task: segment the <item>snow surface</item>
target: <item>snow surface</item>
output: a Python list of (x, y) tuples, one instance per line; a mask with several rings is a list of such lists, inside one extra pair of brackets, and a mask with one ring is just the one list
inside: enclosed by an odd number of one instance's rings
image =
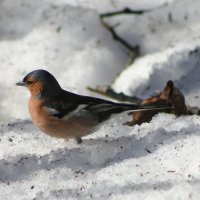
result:
[[(200, 107), (199, 99), (200, 95), (200, 69), (199, 65), (200, 49), (199, 23), (200, 17), (199, 10), (200, 4), (199, 0), (154, 0), (150, 1), (146, 0), (137, 1), (123, 0), (102, 1), (94, 0), (56, 0), (33, 1), (17, 0), (0, 0), (0, 70), (0, 88), (1, 92), (0, 105), (0, 199), (33, 199), (37, 200), (48, 199), (124, 199), (128, 200), (141, 199), (199, 199), (200, 193), (200, 116), (184, 116), (177, 118), (173, 115), (161, 113), (155, 116), (150, 123), (145, 123), (140, 126), (126, 127), (121, 124), (129, 118), (124, 114), (120, 115), (107, 122), (96, 132), (92, 135), (85, 137), (82, 144), (78, 145), (73, 141), (68, 141), (52, 138), (42, 133), (30, 121), (27, 109), (28, 93), (25, 89), (16, 87), (15, 83), (19, 80), (28, 72), (37, 68), (43, 68), (49, 70), (57, 77), (63, 88), (82, 94), (90, 94), (85, 88), (89, 86), (104, 85), (109, 83), (120, 73), (111, 86), (116, 90), (142, 97), (146, 97), (163, 88), (167, 80), (172, 79), (185, 95), (187, 104)], [(123, 16), (107, 19), (109, 24), (121, 23), (117, 28), (118, 33), (133, 44), (137, 44), (141, 47), (142, 55), (134, 64), (123, 70), (128, 58), (126, 54), (102, 26), (99, 20), (98, 13), (121, 9), (127, 5), (132, 8), (141, 9), (157, 8), (141, 16)]]

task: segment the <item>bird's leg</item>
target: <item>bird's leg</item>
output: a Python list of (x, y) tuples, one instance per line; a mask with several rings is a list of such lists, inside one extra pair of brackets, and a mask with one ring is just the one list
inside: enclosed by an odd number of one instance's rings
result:
[(65, 138), (65, 142), (68, 142), (70, 140), (67, 138)]
[(75, 137), (77, 144), (81, 144), (82, 142), (82, 141), (81, 137), (77, 137), (76, 139)]

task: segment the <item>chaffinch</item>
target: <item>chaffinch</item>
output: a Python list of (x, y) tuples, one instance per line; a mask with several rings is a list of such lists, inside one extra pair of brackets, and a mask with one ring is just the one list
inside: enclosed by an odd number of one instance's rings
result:
[(21, 82), (15, 84), (19, 86), (24, 86), (28, 88), (31, 94), (29, 101), (29, 110), (33, 123), (41, 129), (45, 133), (51, 136), (68, 139), (72, 138), (76, 139), (77, 143), (81, 143), (82, 141), (81, 137), (85, 136), (92, 133), (98, 125), (105, 121), (113, 114), (131, 110), (133, 111), (144, 110), (164, 109), (169, 108), (169, 105), (164, 104), (162, 105), (147, 105), (149, 106), (132, 104), (116, 103), (110, 101), (92, 97), (79, 95), (63, 90), (57, 81), (54, 76), (47, 71), (39, 69), (31, 72), (26, 75)]

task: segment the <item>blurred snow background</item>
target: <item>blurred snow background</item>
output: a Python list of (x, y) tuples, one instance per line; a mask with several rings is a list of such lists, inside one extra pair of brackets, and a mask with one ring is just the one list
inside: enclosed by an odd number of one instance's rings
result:
[[(1, 135), (0, 140), (0, 199), (120, 199), (199, 199), (200, 191), (200, 146), (200, 118), (196, 116), (185, 116), (178, 118), (168, 114), (160, 114), (154, 117), (151, 122), (131, 128), (125, 127), (121, 123), (128, 117), (124, 114), (106, 123), (94, 134), (85, 138), (82, 145), (77, 145), (73, 141), (67, 142), (48, 137), (35, 128), (29, 120), (27, 105), (29, 94), (25, 89), (16, 87), (15, 83), (23, 78), (25, 74), (34, 69), (43, 68), (48, 70), (55, 75), (63, 88), (77, 93), (94, 95), (85, 90), (87, 86), (105, 85), (110, 83), (115, 79), (111, 86), (116, 90), (141, 97), (146, 97), (163, 88), (167, 80), (172, 79), (185, 95), (187, 104), (200, 106), (199, 98), (200, 72), (199, 62), (200, 58), (200, 23), (200, 2), (196, 0), (139, 0), (56, 0), (31, 1), (21, 0), (0, 0), (0, 89), (1, 93), (0, 102)], [(131, 44), (140, 46), (142, 56), (127, 68), (123, 69), (129, 59), (127, 54), (100, 23), (99, 14), (104, 12), (120, 10), (125, 7), (136, 9), (155, 9), (142, 15), (126, 15), (114, 17), (106, 20), (110, 25), (120, 24), (116, 29), (117, 33)]]

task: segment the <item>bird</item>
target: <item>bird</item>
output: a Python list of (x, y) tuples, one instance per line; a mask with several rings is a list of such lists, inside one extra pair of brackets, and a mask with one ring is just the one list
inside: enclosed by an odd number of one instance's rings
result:
[(82, 143), (82, 137), (90, 134), (94, 132), (104, 122), (110, 118), (112, 114), (120, 113), (126, 111), (150, 110), (159, 109), (165, 109), (171, 106), (167, 104), (159, 105), (147, 105), (149, 106), (142, 105), (123, 103), (118, 103), (103, 99), (94, 97), (81, 95), (70, 92), (62, 89), (60, 85), (54, 76), (49, 72), (40, 68), (29, 73), (20, 81), (15, 84), (18, 86), (25, 86), (30, 92), (30, 96), (28, 104), (29, 112), (32, 120), (35, 125), (45, 133), (51, 136), (59, 138), (67, 139), (75, 139), (78, 144)]

